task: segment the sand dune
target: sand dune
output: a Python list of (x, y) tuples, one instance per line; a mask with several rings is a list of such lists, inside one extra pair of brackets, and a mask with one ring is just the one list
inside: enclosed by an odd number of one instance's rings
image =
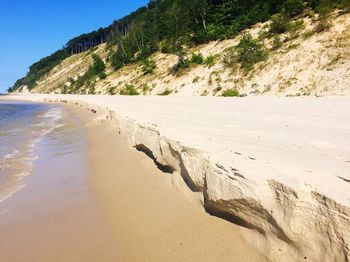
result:
[[(179, 59), (173, 54), (154, 53), (150, 58), (157, 64), (153, 74), (144, 74), (141, 63), (134, 63), (126, 66), (116, 72), (107, 61), (107, 79), (94, 81), (94, 92), (98, 94), (119, 93), (131, 84), (140, 94), (151, 95), (162, 93), (166, 90), (172, 90), (172, 95), (197, 96), (220, 96), (226, 89), (236, 89), (240, 94), (249, 96), (273, 94), (278, 96), (329, 95), (348, 95), (350, 91), (350, 76), (349, 72), (350, 62), (350, 13), (334, 12), (332, 16), (329, 30), (323, 32), (315, 33), (318, 23), (318, 19), (305, 17), (294, 21), (303, 22), (302, 26), (293, 33), (280, 34), (282, 46), (276, 50), (272, 48), (274, 40), (269, 37), (263, 37), (265, 46), (269, 48), (269, 57), (267, 61), (258, 63), (253, 70), (248, 73), (240, 68), (239, 64), (235, 63), (228, 66), (224, 59), (229, 55), (229, 51), (238, 44), (243, 34), (249, 33), (258, 39), (267, 34), (269, 21), (255, 25), (233, 38), (220, 41), (215, 41), (185, 50), (190, 59), (191, 53), (199, 52), (205, 57), (212, 55), (216, 57), (213, 66), (201, 65), (192, 66), (178, 75), (173, 74), (171, 69)], [(38, 81), (36, 86), (30, 91), (34, 93), (61, 93), (65, 85), (67, 90), (72, 80), (85, 73), (92, 62), (91, 56), (86, 53), (81, 53), (70, 57), (66, 59)], [(109, 54), (108, 47), (104, 43), (93, 52), (106, 61)], [(89, 87), (84, 86), (73, 93), (85, 94), (89, 93)]]

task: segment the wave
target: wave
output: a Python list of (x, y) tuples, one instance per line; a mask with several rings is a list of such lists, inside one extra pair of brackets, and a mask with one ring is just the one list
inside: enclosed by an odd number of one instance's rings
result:
[(10, 159), (16, 156), (19, 152), (16, 148), (15, 150), (12, 150), (14, 151), (8, 154), (4, 155), (4, 160)]
[(44, 108), (46, 109), (35, 113), (28, 119), (27, 114), (16, 126), (12, 126), (12, 130), (5, 130), (1, 132), (6, 135), (1, 137), (0, 146), (2, 148), (0, 151), (0, 203), (10, 197), (15, 193), (27, 186), (22, 179), (31, 174), (32, 174), (35, 162), (38, 158), (36, 152), (38, 145), (43, 138), (58, 128), (64, 126), (63, 117), (63, 109), (59, 107)]

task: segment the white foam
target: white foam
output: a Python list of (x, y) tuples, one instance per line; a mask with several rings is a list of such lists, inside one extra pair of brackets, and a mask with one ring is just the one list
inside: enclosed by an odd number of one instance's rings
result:
[[(11, 152), (5, 155), (3, 159), (7, 162), (13, 160), (17, 161), (20, 165), (22, 171), (16, 174), (16, 172), (10, 176), (17, 178), (15, 182), (7, 187), (2, 189), (0, 193), (0, 203), (5, 200), (11, 197), (15, 193), (19, 191), (27, 185), (22, 182), (23, 178), (31, 174), (34, 166), (34, 162), (38, 159), (38, 155), (35, 154), (35, 150), (38, 144), (45, 136), (53, 131), (57, 128), (65, 125), (58, 122), (62, 119), (63, 113), (62, 109), (58, 107), (55, 107), (50, 109), (44, 114), (38, 117), (41, 118), (40, 123), (34, 123), (29, 126), (34, 127), (39, 127), (38, 131), (32, 130), (28, 131), (31, 135), (31, 139), (24, 144), (26, 145), (21, 145), (21, 150), (15, 149)], [(11, 168), (12, 164), (6, 166)], [(7, 170), (7, 172), (11, 172), (11, 170)]]
[(58, 107), (53, 107), (55, 108), (52, 108), (43, 115), (40, 117), (44, 118), (48, 118), (52, 119), (53, 122), (55, 122), (61, 119), (62, 118), (62, 114), (63, 114), (62, 108)]
[(19, 151), (15, 149), (16, 150), (14, 150), (10, 153), (5, 155), (4, 158), (5, 160), (8, 159), (12, 158), (17, 155)]
[(27, 186), (26, 184), (21, 184), (23, 185), (19, 185), (13, 188), (11, 188), (11, 191), (8, 191), (0, 193), (0, 203), (13, 196), (13, 194), (14, 194)]
[(26, 177), (27, 176), (31, 174), (31, 172), (23, 172), (16, 174), (15, 177), (20, 178)]

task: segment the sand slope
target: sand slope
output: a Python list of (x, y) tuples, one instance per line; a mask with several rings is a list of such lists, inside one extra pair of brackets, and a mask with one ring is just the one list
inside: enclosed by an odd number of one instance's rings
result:
[[(225, 89), (236, 89), (241, 95), (260, 95), (273, 94), (282, 96), (323, 95), (341, 95), (350, 93), (350, 62), (349, 58), (350, 42), (350, 13), (335, 12), (330, 19), (330, 29), (315, 34), (318, 23), (317, 17), (311, 18), (306, 16), (294, 19), (304, 23), (291, 32), (279, 35), (282, 46), (277, 49), (273, 49), (274, 37), (266, 37), (269, 22), (255, 25), (234, 38), (218, 42), (213, 42), (185, 50), (189, 59), (192, 53), (200, 53), (205, 57), (212, 55), (216, 57), (212, 66), (204, 65), (193, 65), (188, 69), (175, 75), (170, 71), (177, 61), (177, 55), (156, 53), (150, 58), (157, 64), (153, 74), (144, 75), (141, 63), (135, 63), (127, 66), (117, 71), (113, 70), (108, 62), (106, 62), (108, 78), (101, 80), (97, 79), (94, 85), (96, 94), (118, 93), (128, 85), (133, 85), (141, 95), (155, 95), (168, 90), (172, 91), (172, 95), (191, 96), (220, 96)], [(91, 52), (85, 52), (67, 58), (39, 81), (32, 92), (37, 93), (60, 93), (65, 85), (69, 87), (71, 79), (76, 79), (85, 72), (92, 63)], [(261, 38), (269, 52), (268, 59), (255, 65), (255, 69), (247, 73), (241, 69), (239, 63), (235, 62), (228, 65), (225, 61), (231, 51), (239, 42), (244, 33), (250, 33), (256, 38)], [(107, 61), (109, 50), (104, 43), (98, 47), (94, 52)], [(91, 89), (83, 85), (76, 93), (86, 94)]]
[(175, 97), (137, 97), (32, 95), (18, 98), (22, 99), (56, 101), (77, 103), (94, 111), (98, 117), (110, 120), (117, 130), (127, 135), (130, 145), (146, 152), (167, 170), (179, 174), (191, 189), (203, 195), (203, 204), (208, 212), (249, 228), (255, 233), (250, 241), (274, 261), (281, 261), (281, 257), (287, 256), (296, 261), (307, 259), (309, 261), (347, 261), (349, 257), (350, 233), (350, 134), (350, 97), (308, 98), (291, 98), (257, 97), (231, 99), (203, 97), (191, 98)]

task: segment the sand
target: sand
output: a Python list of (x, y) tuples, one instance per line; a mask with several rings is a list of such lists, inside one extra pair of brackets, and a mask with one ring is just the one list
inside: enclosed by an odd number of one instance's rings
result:
[(274, 262), (287, 257), (292, 261), (301, 261), (306, 257), (308, 261), (347, 261), (350, 257), (350, 193), (349, 189), (350, 173), (350, 124), (350, 101), (348, 96), (330, 97), (259, 97), (229, 98), (172, 96), (168, 97), (143, 97), (58, 95), (43, 95), (15, 96), (10, 98), (37, 101), (60, 101), (90, 110), (100, 119), (108, 119), (114, 128), (116, 133), (121, 132), (131, 146), (151, 152), (157, 162), (176, 171), (170, 177), (175, 178), (180, 174), (188, 186), (197, 193), (186, 194), (192, 197), (195, 195), (204, 202), (204, 208), (212, 214), (225, 218), (230, 221), (252, 229), (242, 234), (246, 240)]
[[(87, 155), (91, 174), (87, 176), (78, 172), (72, 173), (67, 164), (70, 160), (62, 158), (56, 165), (43, 167), (41, 174), (34, 174), (27, 179), (27, 187), (2, 204), (2, 210), (7, 210), (0, 215), (0, 261), (156, 261), (265, 261), (264, 257), (248, 244), (243, 237), (245, 229), (205, 213), (199, 201), (186, 187), (174, 186), (171, 176), (160, 171), (156, 166), (145, 154), (130, 149), (125, 138), (109, 125), (92, 119), (93, 113), (82, 110), (72, 109), (79, 117), (85, 127), (88, 146)], [(48, 177), (43, 175), (49, 168), (59, 171)]]
[[(266, 97), (226, 98), (204, 97), (182, 97), (178, 96), (166, 97), (140, 97), (89, 95), (30, 95), (18, 97), (14, 96), (10, 99), (25, 99), (37, 101), (61, 99), (73, 102), (78, 101), (86, 104), (115, 112), (123, 118), (132, 120), (141, 125), (150, 125), (155, 127), (163, 136), (179, 142), (183, 145), (205, 151), (213, 158), (223, 163), (230, 162), (242, 162), (243, 168), (251, 170), (255, 179), (259, 179), (260, 175), (253, 171), (260, 167), (258, 162), (267, 162), (269, 167), (277, 170), (268, 175), (275, 177), (283, 173), (284, 180), (292, 184), (298, 183), (294, 178), (293, 172), (301, 172), (304, 180), (318, 187), (324, 193), (329, 195), (345, 204), (349, 204), (349, 197), (347, 185), (339, 187), (337, 192), (326, 182), (327, 178), (338, 181), (337, 175), (349, 180), (350, 168), (349, 164), (350, 152), (349, 144), (343, 141), (350, 141), (350, 107), (350, 96), (321, 98), (309, 97), (288, 98)], [(311, 172), (318, 173), (317, 177), (307, 175)], [(251, 161), (249, 157), (258, 161)]]

